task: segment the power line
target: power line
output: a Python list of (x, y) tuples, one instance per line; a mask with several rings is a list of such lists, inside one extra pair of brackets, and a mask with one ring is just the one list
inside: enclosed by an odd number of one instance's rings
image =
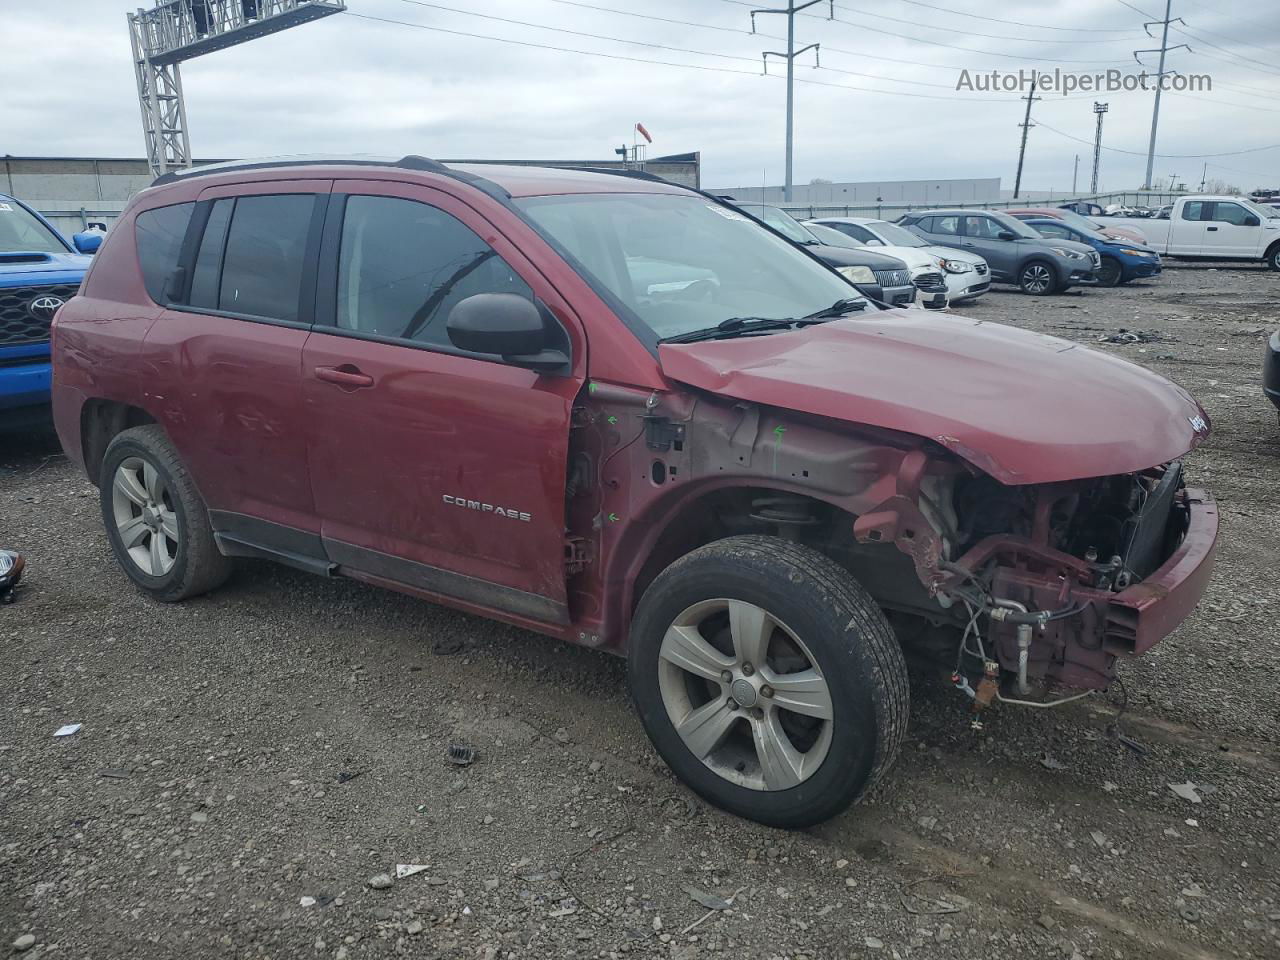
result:
[[(1155, 155), (1161, 159), (1206, 159), (1235, 156), (1257, 153), (1280, 148), (1280, 143), (1238, 151), (1210, 154), (1186, 155)], [(1067, 139), (1091, 146), (1091, 142), (1060, 130), (1047, 124), (1040, 120), (1037, 125)], [(1102, 146), (1103, 150), (1132, 156), (1145, 157), (1146, 151), (1132, 151), (1114, 147)]]
[[(588, 38), (629, 44), (676, 52), (756, 64), (757, 58), (682, 47), (593, 33), (472, 11), (421, 0), (400, 0), (405, 3), (483, 19)], [(875, 80), (936, 88), (956, 92), (956, 87), (950, 84), (886, 77), (875, 74), (818, 64), (817, 68), (825, 71)], [(752, 35), (742, 30), (744, 36)], [(886, 93), (894, 91), (875, 91)]]
[[(990, 57), (997, 57), (1025, 62), (1030, 61), (1058, 64), (1068, 63), (1098, 65), (1127, 64), (1125, 60), (1086, 60), (1039, 57), (1007, 54), (944, 43), (906, 35), (835, 17), (835, 22), (858, 28), (861, 31), (885, 35), (912, 42), (958, 50), (967, 53)], [(721, 0), (724, 2), (747, 7), (754, 6), (747, 0)]]
[(1134, 59), (1141, 63), (1139, 53), (1159, 52), (1159, 61), (1154, 100), (1144, 189), (1150, 189), (1155, 151), (1159, 115), (1165, 70), (1166, 55), (1172, 49), (1187, 46), (1182, 43), (1171, 48), (1168, 44), (1168, 35), (1170, 26), (1175, 20), (1171, 15), (1172, 0), (1166, 0), (1166, 10), (1163, 20), (1153, 20), (1143, 24), (1149, 36), (1149, 28), (1159, 22), (1162, 28), (1161, 48), (1155, 49), (1134, 51)]
[[(1269, 65), (1260, 62), (1249, 58), (1243, 58), (1252, 63), (1261, 65), (1262, 69), (1258, 67), (1246, 67), (1242, 64), (1227, 60), (1223, 60), (1222, 58), (1196, 50), (1192, 50), (1188, 50), (1194, 55), (1203, 57), (1225, 63), (1238, 68), (1249, 69), (1273, 75), (1280, 76), (1280, 72), (1270, 69)], [(1161, 22), (1155, 16), (1128, 2), (1128, 0), (1117, 0), (1118, 3), (1146, 17), (1152, 22)], [(1214, 48), (1235, 56), (1241, 56), (1223, 48), (1212, 44), (1193, 34), (1188, 33), (1187, 35)]]
[[(450, 35), (498, 42), (525, 47), (613, 60), (754, 77), (774, 76), (753, 71), (701, 64), (675, 63), (625, 55), (578, 49), (476, 33), (401, 20), (357, 13), (347, 10), (344, 15), (364, 20), (431, 31)], [(829, 87), (857, 92), (945, 101), (949, 103), (990, 102), (1008, 103), (1008, 98), (970, 98), (944, 97), (900, 91), (887, 91), (807, 78), (796, 78), (796, 82)]]
[(1069, 44), (1125, 43), (1130, 41), (1126, 38), (1096, 39), (1038, 38), (988, 34), (942, 26), (937, 27), (911, 20), (894, 17), (842, 4), (838, 8), (863, 16), (868, 16), (891, 22), (904, 24), (915, 27), (935, 30), (946, 33), (990, 39), (1032, 43)]
[(1133, 33), (1132, 29), (1072, 28), (1023, 22), (985, 16), (951, 9), (915, 0), (900, 0), (902, 2), (929, 9), (977, 20), (1042, 29), (1069, 32), (1112, 33)]

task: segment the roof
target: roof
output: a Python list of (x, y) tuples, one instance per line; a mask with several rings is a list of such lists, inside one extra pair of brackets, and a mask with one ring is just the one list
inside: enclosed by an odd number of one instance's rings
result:
[(470, 182), (487, 192), (500, 191), (511, 197), (585, 193), (688, 193), (689, 189), (640, 171), (530, 166), (479, 161), (446, 163), (414, 155), (397, 158), (366, 155), (305, 155), (237, 160), (172, 171), (157, 179), (155, 185), (185, 182), (204, 176), (256, 171), (268, 168), (279, 171), (298, 169), (314, 176), (316, 167), (392, 168), (410, 173), (441, 174)]

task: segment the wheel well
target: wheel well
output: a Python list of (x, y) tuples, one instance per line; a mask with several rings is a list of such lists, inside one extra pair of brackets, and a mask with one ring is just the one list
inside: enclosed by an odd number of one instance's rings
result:
[(118, 402), (100, 399), (89, 399), (81, 410), (81, 441), (85, 467), (90, 480), (96, 485), (106, 450), (114, 437), (125, 430), (133, 427), (156, 422), (154, 418), (143, 409)]
[(1264, 260), (1269, 260), (1276, 255), (1277, 251), (1280, 251), (1280, 240), (1277, 240), (1270, 245), (1264, 255)]

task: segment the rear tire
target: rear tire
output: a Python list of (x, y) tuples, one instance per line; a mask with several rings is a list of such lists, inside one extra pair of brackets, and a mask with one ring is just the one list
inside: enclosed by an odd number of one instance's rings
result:
[(1020, 269), (1018, 275), (1018, 284), (1023, 293), (1034, 296), (1043, 296), (1055, 293), (1059, 289), (1059, 284), (1053, 266), (1045, 261), (1033, 260), (1023, 265)]
[(99, 481), (101, 508), (109, 542), (122, 569), (144, 592), (161, 601), (174, 602), (204, 593), (221, 585), (231, 573), (232, 562), (218, 551), (209, 522), (207, 507), (169, 440), (160, 426), (152, 424), (124, 430), (111, 441), (104, 456)]
[(1124, 282), (1123, 277), (1123, 269), (1119, 261), (1111, 257), (1103, 256), (1097, 274), (1098, 286), (1105, 287), (1114, 287)]
[(1266, 254), (1265, 262), (1270, 270), (1280, 272), (1280, 244), (1276, 244)]
[(629, 659), (630, 688), (643, 724), (659, 753), (679, 778), (707, 801), (733, 813), (775, 827), (802, 828), (827, 820), (856, 801), (879, 780), (896, 758), (908, 725), (909, 695), (905, 662), (893, 631), (871, 596), (842, 568), (820, 552), (773, 536), (739, 536), (707, 544), (676, 561), (654, 580), (639, 603), (632, 626)]

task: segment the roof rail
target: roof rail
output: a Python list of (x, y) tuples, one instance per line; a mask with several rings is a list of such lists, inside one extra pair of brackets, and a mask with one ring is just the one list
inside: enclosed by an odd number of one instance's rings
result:
[(500, 200), (507, 200), (511, 196), (495, 183), (473, 174), (455, 170), (438, 161), (418, 155), (406, 155), (398, 159), (387, 157), (328, 155), (306, 155), (295, 157), (280, 157), (255, 160), (236, 160), (204, 165), (166, 173), (152, 181), (152, 187), (178, 182), (188, 178), (231, 171), (252, 170), (305, 166), (355, 166), (388, 167), (441, 174), (473, 185)]

